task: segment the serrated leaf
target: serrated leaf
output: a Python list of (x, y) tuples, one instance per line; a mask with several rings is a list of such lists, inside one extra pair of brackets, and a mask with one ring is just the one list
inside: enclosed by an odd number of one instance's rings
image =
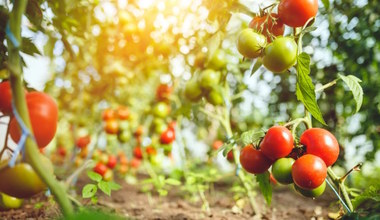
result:
[(363, 99), (363, 90), (360, 84), (358, 84), (362, 81), (360, 79), (352, 75), (345, 76), (340, 74), (338, 74), (339, 76), (345, 83), (349, 88), (352, 93), (354, 98), (356, 102), (356, 113), (359, 111), (362, 105)]
[(263, 137), (264, 137), (265, 133), (264, 131), (251, 130), (249, 131), (244, 132), (241, 134), (240, 141), (244, 144), (242, 145), (247, 145), (253, 143), (257, 141)]
[(254, 74), (262, 65), (262, 58), (260, 57), (256, 59), (256, 61), (252, 67), (250, 76), (254, 75)]
[(328, 0), (322, 0), (322, 2), (326, 10), (328, 10), (330, 6), (330, 1)]
[(23, 37), (22, 40), (22, 46), (21, 51), (27, 54), (32, 56), (36, 54), (41, 55), (40, 51), (38, 49), (35, 45), (30, 38)]
[(181, 182), (175, 179), (169, 178), (164, 181), (167, 183), (167, 184), (176, 186), (181, 185)]
[(28, 0), (27, 7), (25, 13), (30, 22), (36, 26), (40, 26), (41, 23), (43, 18), (42, 12), (40, 7), (39, 4), (38, 0)]
[(109, 182), (109, 186), (111, 190), (117, 190), (121, 189), (121, 186), (118, 184), (114, 182)]
[(97, 173), (92, 171), (88, 171), (87, 174), (90, 179), (94, 181), (99, 182), (102, 180), (102, 176), (101, 175)]
[(321, 112), (317, 103), (314, 86), (311, 79), (309, 75), (310, 71), (310, 56), (305, 53), (301, 53), (297, 58), (297, 78), (296, 93), (297, 99), (303, 103), (305, 107), (311, 114), (314, 118), (324, 125), (326, 125)]
[(96, 194), (97, 190), (97, 186), (93, 184), (88, 184), (84, 186), (82, 190), (82, 197), (85, 198), (89, 198), (93, 197)]
[(257, 174), (256, 177), (256, 179), (259, 184), (259, 187), (268, 205), (272, 204), (271, 203), (272, 195), (272, 187), (270, 183), (270, 175), (268, 171), (265, 172), (261, 174)]
[(99, 189), (104, 193), (109, 196), (111, 195), (111, 189), (109, 183), (109, 182), (104, 181), (100, 181), (98, 184)]

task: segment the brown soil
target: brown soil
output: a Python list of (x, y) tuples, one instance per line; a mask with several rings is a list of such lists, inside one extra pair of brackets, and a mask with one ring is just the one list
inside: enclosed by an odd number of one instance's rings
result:
[[(227, 220), (254, 219), (283, 220), (290, 219), (294, 220), (301, 219), (328, 219), (327, 212), (331, 203), (334, 199), (329, 191), (319, 198), (315, 200), (303, 197), (297, 194), (289, 187), (275, 187), (272, 200), (272, 205), (268, 208), (260, 194), (255, 197), (263, 215), (254, 217), (247, 201), (242, 209), (238, 209), (232, 195), (225, 184), (215, 186), (214, 194), (205, 194), (209, 201), (211, 209), (210, 214), (202, 210), (202, 202), (192, 203), (183, 199), (183, 197), (178, 191), (171, 191), (167, 197), (160, 197), (156, 195), (149, 196), (139, 191), (139, 185), (129, 185), (122, 181), (118, 181), (122, 186), (121, 190), (113, 192), (111, 197), (101, 195), (99, 199), (98, 205), (131, 219), (157, 220), (164, 219), (180, 220), (195, 219), (220, 219)], [(40, 195), (26, 201), (22, 209), (5, 211), (0, 211), (0, 219), (55, 219), (58, 215), (58, 211), (57, 207), (48, 201), (47, 197)], [(80, 187), (85, 183), (79, 183)], [(85, 203), (89, 201), (82, 201)]]

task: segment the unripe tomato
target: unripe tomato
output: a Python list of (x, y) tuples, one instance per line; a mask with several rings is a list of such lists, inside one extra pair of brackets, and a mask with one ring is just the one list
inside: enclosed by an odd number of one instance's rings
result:
[(119, 130), (119, 125), (117, 120), (111, 119), (109, 120), (107, 120), (105, 125), (104, 128), (105, 132), (109, 134), (117, 134)]
[(215, 106), (220, 105), (222, 105), (224, 103), (224, 99), (221, 93), (218, 88), (213, 88), (207, 93), (206, 98), (206, 100), (211, 104)]
[(109, 169), (108, 168), (103, 177), (104, 180), (108, 182), (108, 181), (112, 181), (113, 177), (113, 171)]
[(290, 158), (279, 158), (272, 166), (272, 172), (273, 176), (279, 183), (284, 184), (288, 184), (293, 183), (292, 173), (292, 166), (295, 161), (294, 159)]
[(168, 129), (162, 133), (160, 137), (160, 140), (161, 144), (168, 144), (172, 143), (175, 139), (175, 131), (171, 129)]
[(172, 87), (166, 84), (161, 84), (157, 87), (156, 94), (156, 99), (159, 101), (163, 101), (168, 100), (170, 95), (172, 91)]
[(0, 83), (0, 112), (1, 112), (5, 115), (11, 115), (12, 113), (12, 93), (10, 83), (9, 81), (5, 81)]
[(160, 102), (158, 103), (153, 107), (152, 112), (153, 110), (153, 115), (157, 117), (164, 118), (168, 116), (170, 112), (170, 107), (164, 102)]
[(314, 189), (321, 185), (325, 181), (327, 174), (327, 168), (323, 160), (317, 156), (310, 154), (306, 154), (296, 160), (292, 167), (292, 176), (295, 184), (300, 187), (304, 189)]
[(120, 174), (126, 174), (128, 171), (128, 166), (124, 164), (123, 164), (119, 166), (118, 170)]
[(99, 157), (99, 162), (103, 164), (107, 164), (108, 162), (108, 155), (106, 153), (102, 153)]
[(105, 109), (102, 113), (102, 120), (106, 121), (111, 119), (115, 119), (116, 118), (116, 114), (114, 110), (110, 109)]
[(22, 198), (28, 198), (34, 195), (43, 191), (47, 188), (45, 184), (39, 177), (30, 165), (26, 163), (20, 163), (11, 168), (7, 167), (0, 171), (0, 191), (9, 195), (13, 197)]
[(293, 137), (291, 133), (286, 127), (282, 126), (273, 126), (268, 130), (263, 139), (260, 145), (260, 149), (264, 155), (273, 161), (286, 156), (292, 151), (293, 147)]
[(257, 31), (267, 37), (267, 42), (271, 42), (273, 37), (280, 36), (284, 34), (285, 27), (282, 21), (278, 19), (278, 15), (274, 13), (272, 13), (270, 17), (268, 14), (267, 14), (261, 17), (254, 17), (250, 23), (249, 22), (249, 27)]
[(291, 67), (296, 63), (297, 55), (297, 45), (293, 38), (287, 37), (277, 37), (272, 43), (268, 44), (264, 51), (263, 64), (267, 69), (275, 73), (280, 73), (284, 72)]
[(261, 55), (262, 51), (265, 47), (267, 42), (266, 41), (266, 37), (263, 35), (258, 33), (252, 29), (250, 28), (246, 28), (239, 33), (237, 43), (237, 48), (240, 54), (241, 54), (245, 57), (253, 59), (258, 57)]
[(306, 153), (315, 155), (321, 158), (325, 162), (326, 166), (330, 166), (335, 163), (339, 155), (339, 146), (338, 142), (333, 134), (328, 131), (324, 129), (318, 128), (312, 128), (307, 130), (301, 135), (300, 139), (300, 143), (306, 147)]
[(123, 120), (124, 121), (120, 121), (119, 124), (119, 130), (121, 131), (125, 131), (129, 130), (130, 126), (130, 125), (129, 121)]
[(93, 167), (93, 171), (99, 174), (100, 174), (103, 178), (108, 169), (107, 166), (102, 163), (98, 162), (94, 168)]
[(278, 14), (281, 21), (285, 24), (291, 27), (300, 27), (304, 26), (309, 19), (316, 16), (316, 15), (318, 11), (318, 0), (281, 0), (278, 6)]
[(226, 67), (227, 62), (226, 57), (226, 55), (224, 51), (225, 50), (217, 49), (214, 53), (209, 61), (208, 66), (214, 69), (222, 69)]
[(138, 146), (134, 148), (133, 153), (134, 157), (138, 159), (142, 159), (143, 157), (141, 149), (142, 148)]
[(85, 136), (79, 137), (76, 142), (76, 146), (79, 148), (86, 148), (91, 141), (91, 139), (89, 135), (87, 135)]
[[(57, 105), (53, 99), (48, 95), (44, 93), (40, 92), (31, 92), (26, 94), (26, 100), (27, 104), (32, 127), (35, 139), (39, 148), (43, 148), (47, 146), (54, 137), (56, 132), (57, 127), (58, 115), (58, 109)], [(16, 119), (13, 118), (10, 123), (10, 134), (12, 138), (15, 142), (19, 142), (21, 135), (21, 130)]]
[(213, 87), (218, 85), (220, 81), (220, 76), (221, 78), (220, 72), (216, 71), (212, 69), (207, 69), (203, 71), (202, 71), (199, 77), (198, 81), (202, 89), (209, 90), (211, 90)]
[(241, 150), (240, 155), (240, 162), (242, 166), (247, 172), (255, 174), (259, 174), (264, 172), (268, 170), (272, 163), (272, 161), (263, 154), (260, 150), (256, 150), (252, 145), (247, 145)]
[(108, 157), (108, 161), (106, 165), (107, 165), (108, 168), (112, 169), (116, 166), (117, 162), (117, 160), (116, 156), (112, 155), (109, 155)]
[(202, 98), (202, 91), (199, 84), (196, 80), (192, 79), (186, 83), (184, 93), (185, 97), (189, 100), (193, 102), (197, 102), (198, 101)]
[(212, 145), (212, 149), (217, 150), (221, 147), (222, 147), (224, 143), (222, 142), (224, 141), (219, 140), (215, 140), (217, 141), (214, 141)]
[(321, 185), (314, 189), (309, 190), (305, 189), (303, 189), (299, 187), (295, 184), (294, 185), (294, 189), (302, 195), (306, 197), (316, 198), (317, 197), (321, 195), (322, 195), (325, 190), (326, 186), (326, 181), (324, 181)]
[(123, 130), (125, 131), (119, 132), (118, 136), (118, 140), (123, 143), (128, 142), (131, 138), (131, 133), (129, 131)]
[(130, 165), (132, 168), (138, 168), (141, 164), (141, 159), (135, 158), (135, 157), (131, 160)]
[(129, 118), (130, 114), (128, 107), (124, 106), (119, 106), (116, 111), (116, 113), (119, 119), (122, 120), (127, 120)]
[(19, 208), (22, 206), (24, 200), (23, 199), (19, 199), (15, 197), (10, 196), (4, 193), (0, 193), (0, 210), (18, 209)]

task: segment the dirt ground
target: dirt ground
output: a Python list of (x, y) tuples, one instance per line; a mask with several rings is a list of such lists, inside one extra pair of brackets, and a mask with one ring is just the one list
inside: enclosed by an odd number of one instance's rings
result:
[[(215, 193), (206, 195), (209, 201), (211, 209), (210, 214), (201, 210), (202, 203), (191, 203), (183, 198), (178, 192), (172, 191), (165, 197), (160, 197), (157, 195), (149, 196), (139, 191), (138, 185), (129, 185), (122, 181), (117, 181), (122, 185), (122, 189), (112, 193), (112, 197), (100, 196), (98, 205), (124, 216), (128, 219), (147, 220), (159, 220), (163, 219), (176, 220), (205, 219), (238, 220), (245, 219), (292, 220), (303, 219), (310, 219), (315, 220), (328, 219), (327, 215), (332, 203), (334, 199), (333, 195), (328, 191), (322, 196), (314, 200), (313, 199), (305, 198), (297, 194), (289, 187), (275, 187), (273, 192), (272, 205), (267, 207), (262, 196), (259, 193), (256, 198), (259, 208), (263, 215), (254, 217), (247, 201), (242, 210), (236, 208), (232, 193), (228, 192), (228, 186), (215, 186)], [(27, 200), (22, 209), (5, 211), (0, 211), (0, 219), (55, 219), (59, 214), (57, 206), (44, 195), (39, 195)], [(80, 182), (79, 186), (85, 184)]]

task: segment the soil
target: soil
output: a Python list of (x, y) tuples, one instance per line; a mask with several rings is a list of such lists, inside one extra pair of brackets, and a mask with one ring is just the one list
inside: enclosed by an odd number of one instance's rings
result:
[[(286, 220), (309, 219), (315, 220), (328, 219), (328, 211), (331, 207), (332, 201), (335, 201), (332, 193), (328, 191), (323, 195), (315, 200), (303, 197), (295, 193), (291, 188), (286, 186), (274, 187), (271, 207), (267, 206), (261, 194), (258, 194), (255, 198), (262, 214), (261, 216), (253, 215), (251, 210), (247, 201), (242, 205), (242, 209), (237, 208), (236, 203), (233, 198), (233, 194), (228, 190), (229, 186), (225, 184), (216, 184), (214, 192), (211, 194), (207, 193), (206, 196), (210, 204), (211, 211), (208, 213), (202, 210), (202, 202), (191, 203), (183, 198), (179, 191), (170, 191), (167, 197), (161, 197), (157, 195), (148, 195), (139, 191), (139, 185), (130, 185), (122, 181), (116, 181), (123, 186), (121, 190), (112, 193), (111, 197), (101, 195), (98, 204), (99, 208), (104, 208), (117, 213), (129, 219), (159, 220), (163, 219), (174, 220), (207, 219), (233, 220), (250, 219)], [(38, 195), (26, 201), (22, 208), (17, 210), (0, 211), (0, 219), (55, 219), (60, 216), (57, 206), (44, 195)], [(79, 181), (78, 188), (84, 185), (86, 181)], [(89, 202), (85, 199), (84, 203)]]

